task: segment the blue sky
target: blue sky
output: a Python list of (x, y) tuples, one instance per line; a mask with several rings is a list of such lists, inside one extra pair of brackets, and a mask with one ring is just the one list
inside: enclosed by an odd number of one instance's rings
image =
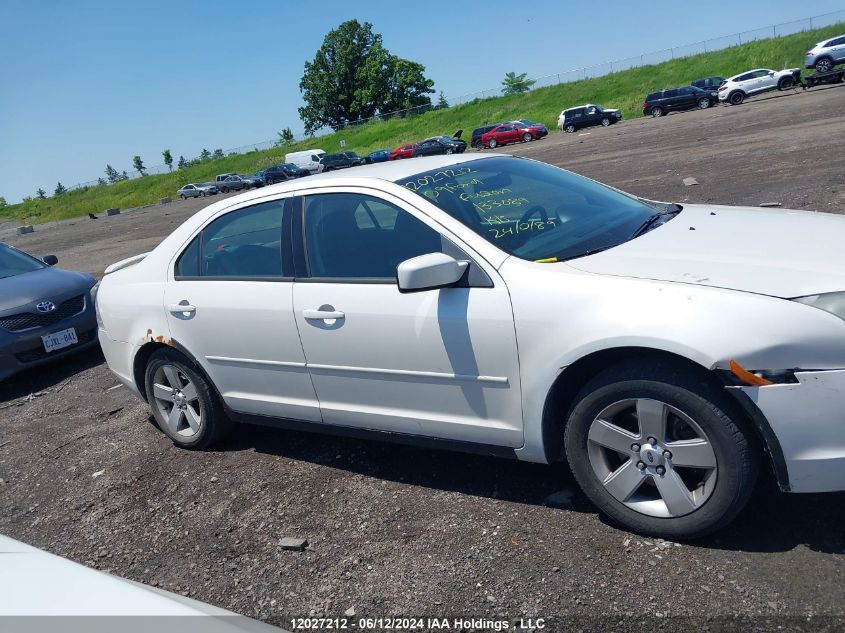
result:
[(127, 2), (0, 0), (0, 57), (5, 63), (0, 79), (0, 193), (10, 204), (40, 187), (51, 193), (58, 180), (67, 186), (102, 176), (106, 163), (131, 172), (132, 156), (139, 153), (148, 166), (160, 164), (163, 148), (192, 158), (204, 147), (227, 149), (271, 139), (285, 126), (301, 132), (296, 108), (301, 104), (298, 85), (305, 61), (312, 58), (326, 32), (349, 18), (372, 22), (392, 53), (424, 64), (438, 91), (452, 97), (498, 86), (506, 70), (537, 76), (845, 8), (840, 0), (817, 0), (811, 4), (771, 0), (717, 0), (665, 3), (655, 12), (648, 3), (610, 0), (582, 3), (539, 0), (521, 3), (470, 0), (299, 2), (193, 2), (186, 0)]

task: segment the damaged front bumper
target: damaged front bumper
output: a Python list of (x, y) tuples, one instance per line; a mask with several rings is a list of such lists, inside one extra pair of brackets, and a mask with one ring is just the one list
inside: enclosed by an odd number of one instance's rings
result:
[(763, 429), (764, 440), (773, 459), (776, 475), (782, 489), (794, 492), (825, 492), (845, 490), (845, 370), (824, 371), (795, 371), (797, 382), (762, 386), (727, 386), (735, 395), (744, 394), (739, 400), (752, 415), (762, 416), (769, 429)]

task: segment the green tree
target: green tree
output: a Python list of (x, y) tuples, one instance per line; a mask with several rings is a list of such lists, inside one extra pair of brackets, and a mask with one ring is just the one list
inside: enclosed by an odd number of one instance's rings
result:
[(208, 150), (204, 148), (201, 153), (200, 156), (200, 161), (204, 162), (210, 160), (211, 158), (211, 154)]
[(450, 107), (450, 106), (443, 93), (442, 90), (439, 94), (437, 105), (437, 109), (445, 109)]
[(516, 76), (515, 72), (507, 72), (502, 82), (502, 93), (505, 95), (510, 95), (524, 93), (530, 90), (537, 81), (527, 79), (527, 72)]
[(7, 202), (3, 196), (0, 196), (0, 209), (2, 209), (6, 207), (7, 205), (8, 207)]
[(41, 188), (39, 188), (36, 193), (36, 197), (39, 199), (45, 199), (46, 197), (46, 192)]
[(97, 179), (98, 186), (103, 186), (107, 184), (106, 180), (101, 177)]
[(173, 158), (171, 153), (169, 149), (165, 149), (162, 153), (165, 165), (168, 167), (169, 171), (172, 171)]
[(119, 172), (110, 165), (107, 164), (105, 171), (108, 182), (113, 184), (121, 180)]
[(212, 155), (213, 160), (214, 159), (219, 159), (224, 157), (224, 153), (222, 149), (215, 149)]
[(300, 117), (308, 135), (326, 126), (338, 129), (348, 123), (372, 117), (377, 113), (429, 104), (433, 83), (424, 77), (424, 66), (391, 55), (383, 45), (381, 35), (373, 32), (371, 23), (361, 23), (354, 19), (343, 23), (326, 35), (313, 60), (305, 63), (304, 72), (299, 85), (305, 105), (299, 108)]
[(54, 195), (57, 196), (61, 195), (67, 192), (67, 189), (63, 186), (61, 182), (58, 182), (56, 186), (54, 191)]
[(138, 171), (141, 176), (146, 176), (145, 171), (146, 169), (140, 156), (136, 154), (133, 158), (133, 166), (136, 171)]
[(288, 126), (280, 132), (277, 133), (279, 137), (274, 145), (277, 147), (291, 145), (295, 140), (294, 135), (292, 131)]
[(184, 156), (180, 155), (178, 163), (178, 169), (183, 169), (187, 167), (188, 165), (186, 160)]
[(425, 67), (421, 64), (390, 55), (387, 61), (387, 75), (385, 79), (385, 94), (379, 106), (379, 111), (383, 113), (393, 112), (399, 110), (421, 109), (432, 104), (428, 94), (434, 93), (434, 82), (424, 76)]
[(124, 170), (121, 175), (120, 174), (119, 180), (128, 180), (129, 178), (129, 177), (126, 171)]

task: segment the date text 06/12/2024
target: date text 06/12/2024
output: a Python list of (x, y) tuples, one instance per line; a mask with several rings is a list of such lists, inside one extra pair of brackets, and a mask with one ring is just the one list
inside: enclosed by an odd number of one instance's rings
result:
[(374, 618), (319, 618), (310, 617), (306, 618), (293, 618), (289, 621), (293, 631), (318, 631), (358, 629), (363, 631), (390, 630), (396, 631), (411, 630), (429, 631), (440, 630), (463, 631), (494, 631), (517, 630), (536, 631), (545, 629), (545, 620), (541, 618), (519, 618), (514, 620), (478, 618), (424, 618), (402, 617)]

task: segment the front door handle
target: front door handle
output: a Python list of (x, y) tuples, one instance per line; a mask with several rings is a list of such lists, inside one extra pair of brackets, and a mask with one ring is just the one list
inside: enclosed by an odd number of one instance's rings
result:
[(345, 313), (341, 311), (313, 309), (302, 310), (304, 319), (315, 320), (342, 319), (345, 318)]
[(192, 305), (186, 301), (178, 304), (169, 304), (167, 307), (168, 311), (172, 313), (188, 313), (192, 314), (196, 312), (196, 307)]

